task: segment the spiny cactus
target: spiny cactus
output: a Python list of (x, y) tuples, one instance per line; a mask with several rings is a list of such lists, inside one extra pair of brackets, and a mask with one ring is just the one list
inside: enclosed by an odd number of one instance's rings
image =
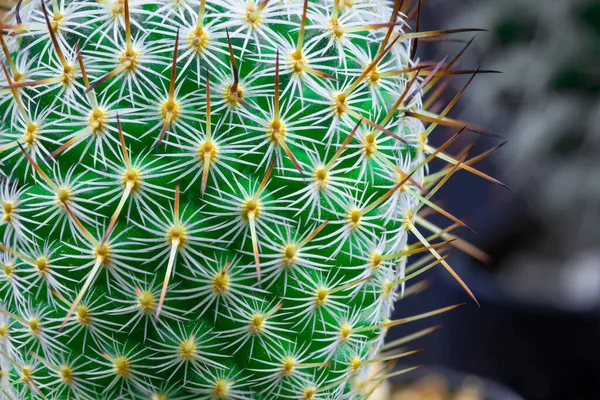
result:
[[(463, 129), (479, 130), (446, 116), (460, 95), (438, 115), (425, 109), (421, 94), (450, 74), (457, 58), (432, 65), (414, 62), (415, 41), (458, 31), (410, 32), (407, 14), (420, 15), (420, 5), (402, 1), (106, 0), (22, 0), (2, 18), (1, 157), (3, 176), (0, 188), (2, 289), (1, 355), (4, 377), (1, 395), (11, 399), (363, 399), (390, 371), (386, 368), (369, 378), (369, 365), (413, 354), (392, 348), (433, 329), (384, 346), (383, 337), (390, 327), (452, 309), (448, 307), (423, 315), (390, 321), (394, 301), (406, 293), (404, 284), (440, 262), (472, 296), (442, 255), (454, 227), (464, 225), (431, 201), (431, 196), (459, 168), (487, 177), (470, 166), (483, 156), (466, 161), (468, 151), (454, 158), (444, 151)], [(436, 150), (426, 140), (438, 124), (460, 129), (449, 142)], [(440, 229), (416, 213), (426, 205), (457, 222), (450, 229)], [(426, 177), (428, 162), (436, 157), (450, 164), (443, 171)], [(432, 255), (407, 266), (407, 255), (430, 251)], [(434, 103), (442, 91), (435, 90), (426, 103)], [(468, 244), (455, 239), (451, 244), (469, 250)], [(409, 233), (418, 241), (408, 245)]]

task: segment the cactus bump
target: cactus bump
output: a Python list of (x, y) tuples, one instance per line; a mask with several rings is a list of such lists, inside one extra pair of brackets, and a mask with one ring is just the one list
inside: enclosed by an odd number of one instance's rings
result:
[[(445, 268), (474, 300), (473, 294), (448, 263), (451, 247), (487, 257), (451, 232), (466, 225), (436, 204), (435, 193), (459, 169), (499, 183), (471, 166), (494, 150), (471, 158), (469, 149), (454, 156), (447, 148), (466, 130), (486, 135), (481, 129), (448, 116), (464, 89), (448, 105), (439, 105), (448, 78), (462, 73), (474, 77), (483, 70), (457, 70), (459, 55), (433, 63), (419, 62), (414, 55), (419, 42), (477, 29), (419, 31), (421, 2), (406, 0), (25, 0), (2, 2), (0, 98), (0, 399), (258, 399), (365, 399), (383, 379), (412, 369), (391, 372), (396, 361), (411, 365), (412, 351), (399, 346), (436, 329), (430, 328), (389, 344), (383, 338), (395, 326), (448, 311), (458, 305), (448, 305), (419, 316), (401, 308), (404, 319), (391, 319), (397, 301), (424, 289), (419, 275), (432, 268)], [(456, 132), (443, 146), (433, 147), (427, 140), (437, 126), (448, 127)], [(431, 210), (446, 216), (450, 227), (439, 227), (425, 219)], [(447, 166), (431, 173), (427, 164), (437, 158)], [(410, 255), (426, 254), (414, 262)]]

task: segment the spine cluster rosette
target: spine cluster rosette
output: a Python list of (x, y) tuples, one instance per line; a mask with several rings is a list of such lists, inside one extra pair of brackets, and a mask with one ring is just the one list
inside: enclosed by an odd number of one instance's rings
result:
[[(190, 0), (22, 0), (4, 14), (1, 27), (0, 130), (0, 357), (3, 377), (0, 399), (363, 399), (390, 372), (384, 368), (369, 376), (370, 366), (377, 361), (391, 362), (408, 355), (382, 343), (390, 327), (450, 309), (391, 321), (394, 301), (414, 290), (404, 284), (440, 263), (466, 288), (445, 260), (444, 249), (454, 237), (417, 213), (427, 206), (456, 221), (430, 198), (457, 169), (473, 170), (465, 152), (455, 158), (428, 144), (427, 137), (437, 124), (478, 131), (446, 116), (453, 103), (438, 114), (424, 109), (422, 92), (448, 74), (455, 60), (423, 65), (414, 61), (414, 44), (421, 38), (449, 34), (455, 31), (414, 32), (406, 13), (421, 6), (412, 1)], [(427, 163), (437, 156), (449, 166), (427, 180)], [(409, 266), (407, 256), (428, 251), (431, 255)]]

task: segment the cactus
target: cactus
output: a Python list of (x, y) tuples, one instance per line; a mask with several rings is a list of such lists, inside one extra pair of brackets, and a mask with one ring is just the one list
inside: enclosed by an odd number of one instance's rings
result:
[[(460, 31), (408, 32), (405, 1), (132, 0), (20, 1), (3, 18), (0, 158), (3, 175), (0, 186), (2, 271), (0, 336), (3, 379), (0, 397), (26, 399), (364, 399), (389, 370), (368, 376), (369, 366), (378, 361), (394, 361), (415, 352), (393, 350), (402, 342), (382, 344), (388, 328), (450, 310), (455, 306), (391, 321), (395, 300), (417, 289), (405, 288), (406, 282), (441, 263), (474, 298), (446, 261), (449, 242), (468, 251), (471, 247), (416, 213), (428, 206), (464, 226), (430, 199), (458, 168), (492, 179), (471, 167), (466, 152), (454, 158), (444, 151), (461, 131), (479, 129), (446, 117), (456, 100), (439, 114), (425, 110), (422, 92), (452, 73), (456, 60), (424, 65), (413, 60), (416, 40)], [(428, 143), (427, 137), (438, 124), (461, 130), (437, 150)], [(437, 156), (450, 166), (427, 177), (427, 164)], [(409, 266), (407, 256), (426, 251), (431, 255)], [(409, 233), (418, 241), (409, 245)]]

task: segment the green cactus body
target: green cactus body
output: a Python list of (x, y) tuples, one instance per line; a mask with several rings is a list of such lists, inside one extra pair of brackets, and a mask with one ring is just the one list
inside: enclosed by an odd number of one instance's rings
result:
[(355, 399), (367, 396), (368, 368), (379, 353), (393, 307), (404, 288), (407, 239), (416, 210), (426, 201), (419, 195), (425, 174), (428, 149), (423, 124), (404, 111), (422, 112), (421, 91), (410, 57), (410, 37), (402, 36), (404, 25), (398, 2), (268, 1), (238, 0), (198, 1), (38, 1), (22, 1), (3, 40), (4, 90), (0, 93), (2, 182), (1, 186), (2, 290), (3, 310), (0, 332), (5, 380), (2, 396), (9, 398), (85, 399)]

